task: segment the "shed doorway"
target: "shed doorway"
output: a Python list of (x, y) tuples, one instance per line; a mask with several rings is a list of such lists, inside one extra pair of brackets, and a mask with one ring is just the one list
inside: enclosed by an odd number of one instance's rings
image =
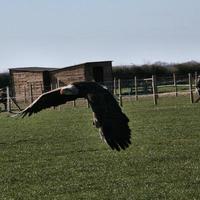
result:
[(103, 72), (103, 67), (93, 67), (93, 77), (96, 83), (97, 82), (103, 82), (104, 81)]
[(50, 76), (48, 71), (44, 71), (43, 74), (43, 82), (44, 86), (43, 84), (44, 89), (43, 87), (43, 92), (46, 92), (50, 90), (51, 89), (50, 85), (51, 81), (50, 80)]

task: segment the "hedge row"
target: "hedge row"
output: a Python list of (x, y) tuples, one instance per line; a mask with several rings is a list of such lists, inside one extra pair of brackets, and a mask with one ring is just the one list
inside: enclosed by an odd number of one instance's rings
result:
[(150, 77), (153, 75), (160, 76), (158, 77), (168, 76), (172, 74), (173, 73), (175, 73), (179, 75), (185, 75), (189, 73), (193, 73), (198, 72), (196, 73), (200, 74), (200, 63), (196, 62), (186, 62), (188, 63), (174, 64), (167, 64), (159, 63), (151, 64), (147, 64), (139, 66), (135, 65), (127, 66), (117, 66), (113, 67), (113, 76), (117, 78), (127, 79), (131, 79), (135, 76), (142, 78)]

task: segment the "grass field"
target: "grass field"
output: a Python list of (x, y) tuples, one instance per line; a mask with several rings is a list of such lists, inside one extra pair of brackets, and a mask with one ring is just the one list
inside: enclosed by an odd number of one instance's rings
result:
[(155, 107), (152, 103), (152, 100), (145, 99), (138, 102), (132, 101), (125, 102), (123, 109), (130, 119), (130, 125), (132, 132), (132, 145), (126, 151), (118, 152), (110, 150), (108, 146), (100, 140), (98, 132), (92, 125), (92, 117), (90, 109), (84, 107), (76, 108), (72, 108), (68, 107), (60, 111), (56, 110), (46, 110), (32, 117), (23, 119), (16, 119), (8, 117), (6, 113), (0, 114), (0, 199), (49, 199), (56, 199), (60, 200), (65, 199), (73, 200), (84, 199), (111, 200), (122, 199), (126, 200), (143, 199), (160, 199), (189, 200), (200, 199), (200, 104), (189, 104), (188, 97), (168, 98), (159, 98), (159, 105)]

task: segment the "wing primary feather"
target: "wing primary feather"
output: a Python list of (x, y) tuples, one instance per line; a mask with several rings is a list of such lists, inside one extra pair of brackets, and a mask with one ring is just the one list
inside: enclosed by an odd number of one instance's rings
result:
[(30, 116), (34, 113), (40, 112), (41, 110), (49, 108), (53, 106), (55, 107), (60, 105), (63, 104), (64, 104), (68, 101), (74, 100), (78, 97), (77, 96), (69, 95), (62, 95), (60, 92), (61, 88), (58, 88), (51, 91), (44, 93), (41, 95), (32, 103), (26, 108), (17, 114), (23, 118), (26, 116)]
[(128, 125), (129, 120), (127, 116), (123, 113), (118, 103), (111, 93), (107, 90), (103, 88), (102, 87), (101, 91), (96, 90), (96, 93), (88, 94), (88, 100), (94, 113), (96, 118), (101, 126), (100, 128), (103, 135), (107, 143), (111, 148), (111, 149), (119, 151), (122, 149), (124, 150), (130, 146), (131, 142), (131, 131)]

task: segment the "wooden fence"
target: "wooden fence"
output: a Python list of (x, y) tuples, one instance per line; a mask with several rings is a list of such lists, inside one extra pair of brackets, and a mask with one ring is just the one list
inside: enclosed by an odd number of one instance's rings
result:
[[(170, 77), (164, 77), (162, 78), (154, 76), (144, 79), (139, 79), (135, 77), (131, 80), (123, 80), (114, 78), (113, 82), (106, 82), (104, 83), (107, 87), (113, 94), (116, 98), (120, 106), (123, 106), (123, 101), (127, 99), (127, 97), (133, 101), (138, 101), (142, 98), (147, 96), (152, 98), (152, 103), (156, 105), (159, 103), (158, 97), (164, 95), (162, 94), (168, 95), (172, 95), (176, 97), (182, 94), (188, 95), (188, 99), (192, 104), (194, 101), (194, 94), (195, 86), (197, 82), (198, 75), (196, 72), (193, 76), (189, 73), (187, 77), (181, 77), (174, 74)], [(38, 93), (35, 92), (34, 88), (34, 83), (30, 83), (28, 88), (24, 88), (23, 96), (20, 97), (20, 98), (13, 96), (12, 88), (7, 87), (5, 90), (7, 95), (6, 94), (7, 104), (7, 110), (9, 113), (12, 109), (13, 105), (19, 109), (23, 101), (23, 107), (27, 106), (30, 103), (45, 91), (45, 88), (41, 87), (41, 91), (37, 89)], [(59, 80), (57, 80), (57, 84), (55, 86), (51, 85), (51, 89), (53, 89), (61, 86)], [(71, 105), (75, 108), (78, 104), (77, 101), (73, 101)], [(89, 107), (87, 100), (81, 102), (85, 102), (85, 106)], [(37, 85), (38, 87), (38, 82)]]

